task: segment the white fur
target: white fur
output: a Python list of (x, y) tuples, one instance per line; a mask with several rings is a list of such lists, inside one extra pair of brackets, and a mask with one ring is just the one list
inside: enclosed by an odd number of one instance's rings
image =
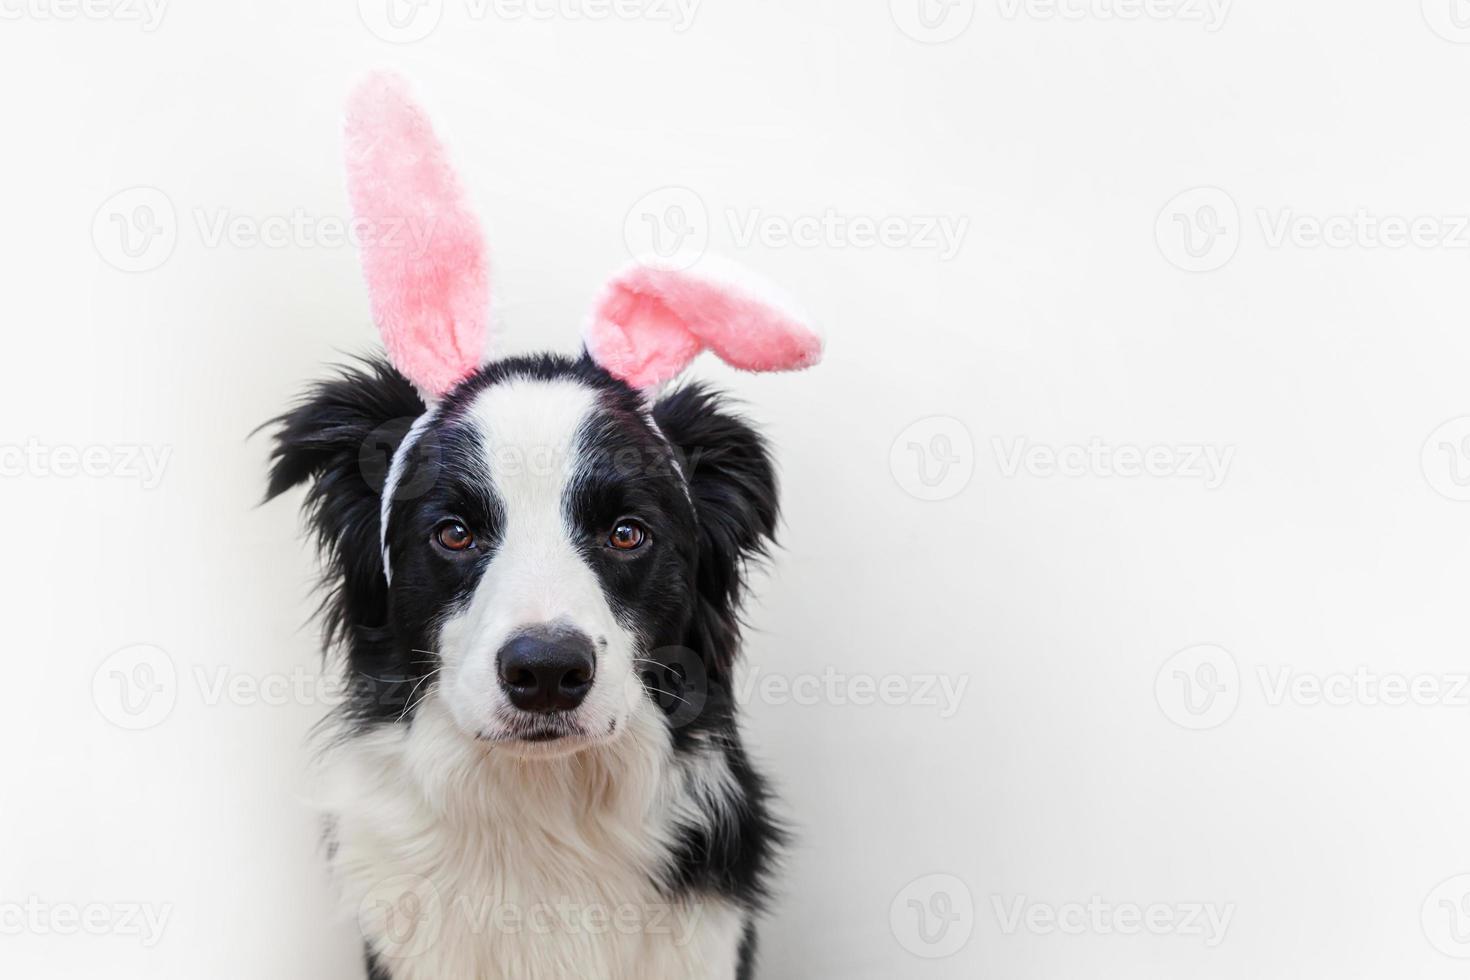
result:
[(435, 409), (431, 408), (414, 421), (392, 457), (382, 492), (380, 507), (380, 548), (385, 578), (391, 585), (391, 563), (387, 535), (390, 511), (402, 480), (408, 457), (416, 444), (435, 417)]
[(596, 392), (576, 382), (512, 379), (488, 388), (476, 398), (466, 417), (478, 432), (485, 476), (503, 509), (502, 537), (468, 604), (442, 625), (437, 651), (444, 667), (439, 682), (452, 716), (466, 734), (493, 740), (513, 735), (520, 712), (509, 703), (498, 677), (497, 654), (507, 641), (524, 628), (556, 624), (577, 629), (593, 641), (596, 651), (596, 670), (591, 689), (580, 706), (565, 715), (566, 722), (585, 734), (555, 744), (559, 751), (610, 736), (645, 699), (634, 668), (638, 638), (618, 622), (596, 574), (577, 547), (564, 508), (565, 497), (578, 472), (576, 451), (579, 433), (596, 408)]
[[(477, 464), (504, 512), (501, 538), (468, 603), (442, 623), (436, 646), (443, 668), (409, 723), (348, 736), (324, 755), (320, 805), (331, 826), (333, 864), (346, 908), (395, 980), (650, 980), (733, 980), (747, 913), (720, 898), (693, 896), (672, 904), (659, 891), (679, 826), (729, 819), (737, 789), (723, 753), (705, 743), (675, 755), (666, 721), (644, 693), (633, 666), (638, 639), (619, 623), (564, 514), (564, 498), (578, 476), (577, 436), (596, 407), (596, 393), (576, 382), (511, 379), (486, 389), (464, 416), (479, 434)], [(497, 679), (497, 651), (520, 629), (551, 622), (582, 630), (598, 647), (593, 689), (569, 718), (584, 734), (548, 743), (522, 743), (510, 737), (520, 719)], [(433, 411), (417, 422), (405, 444), (419, 439)], [(401, 453), (389, 474), (389, 491), (401, 480)]]
[(347, 913), (356, 915), (367, 941), (397, 980), (734, 980), (746, 913), (721, 899), (700, 897), (670, 905), (653, 881), (664, 866), (674, 824), (711, 811), (711, 800), (728, 800), (729, 767), (713, 748), (674, 756), (667, 727), (653, 713), (636, 712), (615, 739), (570, 755), (530, 760), (467, 738), (435, 692), (421, 702), (411, 726), (394, 726), (344, 741), (325, 756), (322, 805), (331, 819), (335, 869)]

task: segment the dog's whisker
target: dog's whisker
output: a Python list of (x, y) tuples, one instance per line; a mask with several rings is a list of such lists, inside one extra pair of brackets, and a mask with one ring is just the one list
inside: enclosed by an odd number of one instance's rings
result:
[(405, 702), (405, 706), (397, 721), (401, 722), (408, 712), (414, 706), (414, 696), (421, 687), (431, 678), (440, 672), (444, 668), (439, 668), (428, 673), (421, 679), (418, 682), (410, 692)]

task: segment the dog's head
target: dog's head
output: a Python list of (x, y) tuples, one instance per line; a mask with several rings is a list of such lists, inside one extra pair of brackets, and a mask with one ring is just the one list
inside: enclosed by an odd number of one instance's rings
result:
[(562, 753), (615, 738), (634, 711), (658, 712), (692, 729), (726, 714), (743, 564), (771, 540), (777, 517), (774, 471), (759, 435), (700, 385), (658, 394), (703, 349), (750, 371), (799, 368), (816, 361), (821, 342), (802, 321), (762, 293), (719, 276), (637, 264), (608, 283), (588, 320), (582, 357), (511, 358), (485, 363), (489, 285), (482, 239), (428, 123), (395, 80), (379, 76), (360, 89), (349, 118), (349, 172), (354, 208), (370, 233), (417, 221), (425, 235), (370, 234), (363, 254), (375, 315), (391, 361), (371, 361), (313, 389), (298, 407), (280, 418), (269, 494), (309, 482), (308, 511), (327, 558), (329, 630), (347, 649), (352, 713), (364, 724), (408, 721), (419, 701), (434, 691), (463, 735), (527, 754)]

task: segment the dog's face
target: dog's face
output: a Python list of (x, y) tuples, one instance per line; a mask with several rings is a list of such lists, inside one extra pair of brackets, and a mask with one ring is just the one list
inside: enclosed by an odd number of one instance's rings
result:
[[(588, 360), (547, 357), (500, 361), (477, 372), (428, 410), (403, 377), (381, 362), (317, 387), (297, 409), (281, 418), (270, 493), (309, 480), (308, 511), (328, 559), (328, 626), (344, 642), (351, 676), (349, 713), (363, 725), (409, 723), (424, 698), (437, 697), (466, 738), (523, 755), (560, 755), (619, 737), (633, 711), (657, 715), (682, 732), (728, 720), (730, 667), (738, 640), (737, 614), (744, 562), (768, 543), (776, 522), (776, 486), (770, 461), (760, 436), (700, 385), (688, 386), (654, 402)], [(383, 443), (382, 433), (394, 422), (417, 417), (413, 430)], [(397, 461), (391, 473), (367, 464), (386, 448)]]
[(390, 488), (385, 551), (391, 569), (390, 616), (393, 630), (437, 670), (436, 691), (465, 735), (529, 753), (564, 752), (614, 737), (632, 710), (657, 710), (643, 689), (652, 651), (682, 642), (694, 606), (698, 535), (690, 488), (675, 452), (635, 393), (592, 372), (495, 371), (471, 380), (435, 409)]
[[(400, 79), (376, 74), (359, 86), (348, 108), (348, 186), (355, 217), (376, 229), (432, 217), (433, 233), (409, 250), (401, 235), (370, 236), (361, 253), (374, 315), (389, 358), (317, 387), (302, 405), (281, 418), (269, 494), (309, 481), (307, 508), (327, 558), (329, 638), (347, 641), (351, 717), (368, 724), (407, 722), (424, 696), (439, 697), (465, 736), (531, 753), (564, 752), (615, 737), (632, 711), (689, 704), (683, 686), (694, 683), (701, 705), (677, 723), (690, 727), (729, 719), (728, 672), (736, 649), (742, 563), (770, 540), (776, 519), (774, 476), (761, 438), (695, 385), (651, 403), (648, 399), (706, 349), (740, 370), (798, 370), (818, 361), (822, 341), (808, 323), (770, 290), (706, 257), (699, 271), (638, 262), (608, 280), (584, 326), (584, 356), (510, 359), (489, 363), (489, 276), (483, 239), (443, 147)], [(366, 473), (365, 460), (381, 448), (391, 457), (386, 473)], [(408, 419), (413, 427), (384, 440), (385, 429)]]

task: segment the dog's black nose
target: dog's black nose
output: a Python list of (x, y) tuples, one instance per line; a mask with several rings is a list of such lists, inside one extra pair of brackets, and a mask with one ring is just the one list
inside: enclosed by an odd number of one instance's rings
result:
[(523, 710), (542, 713), (568, 711), (578, 706), (591, 688), (595, 670), (594, 648), (589, 638), (578, 630), (537, 628), (522, 632), (505, 644), (498, 654), (498, 669), (501, 682), (512, 704)]

